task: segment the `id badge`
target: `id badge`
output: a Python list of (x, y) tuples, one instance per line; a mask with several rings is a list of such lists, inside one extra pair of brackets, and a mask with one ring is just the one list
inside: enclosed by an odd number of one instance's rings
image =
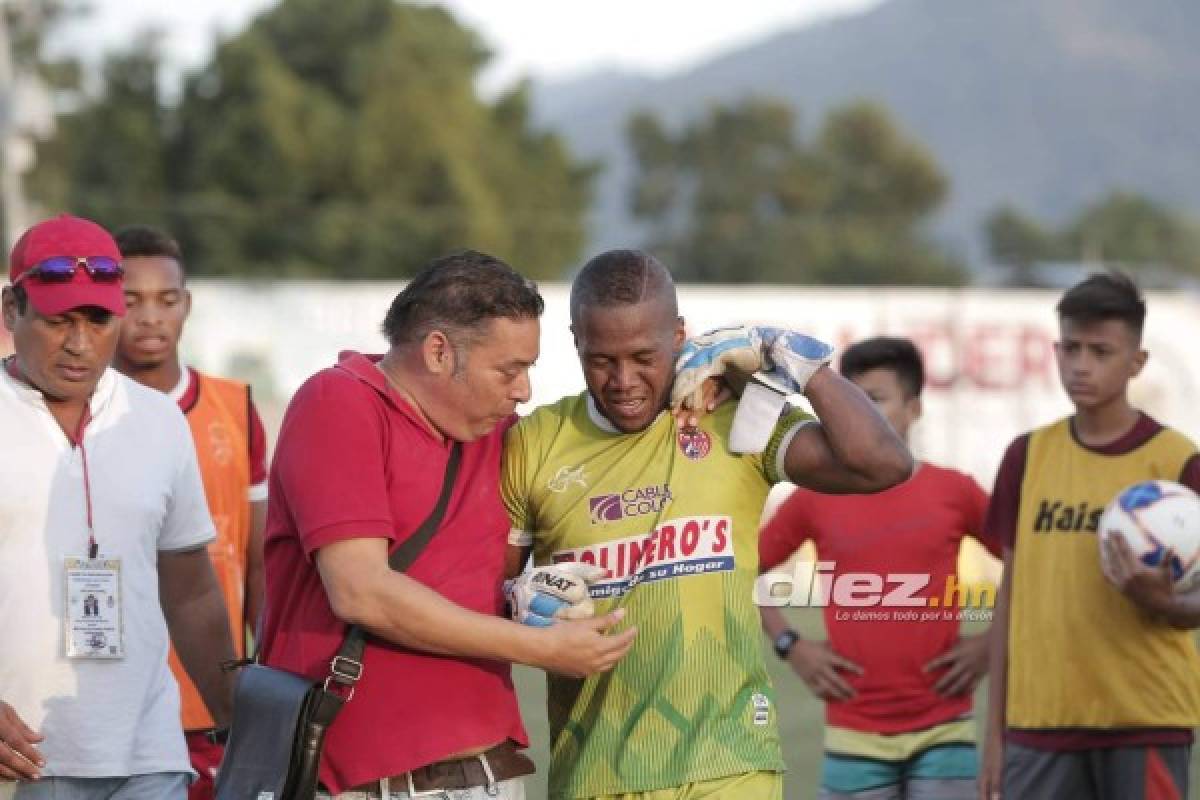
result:
[(124, 657), (120, 573), (120, 559), (93, 559), (69, 557), (65, 559), (66, 612), (65, 619), (66, 654), (68, 658), (91, 659), (120, 659)]

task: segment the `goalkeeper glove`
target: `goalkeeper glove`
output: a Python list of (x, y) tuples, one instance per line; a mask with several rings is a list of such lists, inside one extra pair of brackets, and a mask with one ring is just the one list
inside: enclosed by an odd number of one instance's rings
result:
[(832, 359), (832, 348), (819, 340), (797, 332), (771, 327), (731, 326), (713, 330), (686, 342), (676, 362), (676, 376), (671, 398), (672, 405), (695, 408), (701, 401), (703, 383), (707, 378), (731, 374), (747, 379), (752, 375), (765, 384), (785, 395), (802, 393), (812, 375)]
[(606, 569), (581, 562), (566, 562), (533, 568), (504, 584), (513, 620), (522, 624), (540, 627), (552, 625), (556, 619), (579, 619), (594, 616), (594, 605), (588, 591), (589, 586), (609, 574)]

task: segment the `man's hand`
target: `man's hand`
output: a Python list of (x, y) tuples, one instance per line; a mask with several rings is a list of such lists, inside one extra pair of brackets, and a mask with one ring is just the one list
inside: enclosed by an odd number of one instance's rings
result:
[(620, 622), (626, 613), (622, 608), (597, 618), (578, 620), (565, 620), (536, 632), (545, 637), (546, 650), (543, 657), (538, 660), (538, 666), (549, 671), (572, 677), (584, 677), (591, 674), (610, 670), (629, 650), (637, 634), (637, 627), (631, 627), (618, 633), (606, 634), (607, 630)]
[(19, 781), (32, 781), (40, 779), (40, 769), (45, 766), (45, 759), (35, 747), (36, 743), (43, 741), (44, 737), (30, 729), (9, 704), (0, 701), (0, 779)]
[(943, 696), (950, 697), (967, 694), (973, 691), (980, 680), (987, 671), (989, 654), (988, 636), (984, 634), (960, 637), (953, 647), (930, 661), (923, 667), (926, 673), (945, 669), (934, 685), (935, 690)]
[(221, 669), (220, 664), (235, 658), (227, 609), (207, 549), (202, 547), (184, 551), (159, 553), (158, 568), (160, 601), (171, 639), (181, 663), (198, 690), (208, 710), (218, 726), (228, 725), (232, 718), (234, 675)]
[(828, 364), (832, 356), (832, 347), (804, 334), (773, 327), (731, 326), (710, 331), (687, 341), (676, 362), (676, 379), (672, 390), (671, 403), (672, 407), (703, 408), (703, 386), (705, 379), (724, 375), (732, 385), (740, 385), (755, 373), (766, 384), (784, 394), (803, 393), (809, 379), (820, 367)]
[(979, 800), (1001, 800), (1002, 794), (1004, 750), (1003, 733), (998, 731), (988, 731), (985, 737), (981, 764), (977, 780)]
[(798, 640), (788, 655), (788, 660), (794, 672), (799, 676), (814, 695), (825, 701), (842, 701), (851, 699), (856, 693), (838, 672), (845, 671), (860, 675), (864, 672), (860, 666), (835, 653), (827, 642), (821, 642)]
[(1106, 573), (1115, 586), (1130, 599), (1150, 614), (1166, 616), (1174, 609), (1175, 593), (1170, 564), (1174, 556), (1169, 550), (1158, 567), (1148, 567), (1137, 558), (1122, 535), (1106, 535), (1102, 543), (1106, 565)]
[(705, 414), (710, 413), (725, 402), (734, 396), (734, 392), (722, 378), (711, 377), (703, 381), (698, 392), (698, 405), (690, 408), (684, 406), (682, 402), (678, 405), (672, 407), (672, 412), (678, 428), (683, 429), (694, 428), (698, 426), (701, 419)]
[(609, 574), (607, 569), (580, 562), (568, 562), (534, 568), (507, 582), (505, 588), (513, 620), (522, 624), (540, 627), (552, 626), (556, 620), (588, 618), (594, 616), (594, 606), (587, 587)]

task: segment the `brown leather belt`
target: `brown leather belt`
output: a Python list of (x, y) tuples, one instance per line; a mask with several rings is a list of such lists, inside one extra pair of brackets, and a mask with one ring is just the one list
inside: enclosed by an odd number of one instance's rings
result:
[[(426, 791), (465, 789), (481, 786), (535, 773), (534, 763), (509, 740), (480, 754), (438, 762), (411, 771), (413, 789), (419, 792)], [(371, 782), (344, 790), (348, 792), (360, 792), (372, 797), (379, 797), (379, 779)], [(402, 774), (388, 778), (392, 792), (408, 791), (408, 775)], [(490, 779), (481, 760), (485, 758), (491, 773)]]

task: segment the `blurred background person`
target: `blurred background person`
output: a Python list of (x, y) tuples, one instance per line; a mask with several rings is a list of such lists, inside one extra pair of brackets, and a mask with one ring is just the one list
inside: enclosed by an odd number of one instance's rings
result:
[(1127, 548), (1106, 554), (1119, 575), (1112, 583), (1104, 576), (1096, 534), (1105, 506), (1125, 488), (1139, 481), (1164, 478), (1200, 492), (1200, 454), (1190, 438), (1158, 422), (1129, 401), (1129, 384), (1144, 368), (1150, 353), (1141, 344), (1148, 307), (1130, 277), (1110, 271), (1094, 274), (1065, 292), (1056, 306), (1061, 336), (1056, 348), (1061, 383), (1076, 409), (1073, 414), (1017, 437), (1004, 454), (985, 522), (990, 536), (1003, 543), (1005, 573), (998, 598), (981, 797), (1029, 800), (1155, 800), (1187, 797), (1194, 728), (1200, 725), (1200, 663), (1193, 631), (1200, 626), (1200, 590), (1175, 593), (1170, 573), (1142, 565)]
[[(767, 573), (792, 557), (806, 541), (816, 545), (814, 571), (798, 570), (812, 582), (795, 588), (815, 605), (827, 579), (836, 587), (841, 575), (876, 576), (883, 603), (866, 604), (866, 610), (883, 613), (884, 619), (854, 619), (851, 613), (865, 604), (841, 606), (837, 588), (823, 610), (828, 642), (804, 640), (776, 607), (761, 607), (762, 624), (776, 652), (825, 705), (824, 758), (820, 777), (821, 799), (970, 800), (975, 797), (978, 765), (971, 693), (987, 669), (987, 633), (960, 635), (957, 611), (971, 603), (970, 587), (961, 584), (956, 568), (963, 538), (974, 535), (996, 555), (999, 547), (982, 536), (988, 496), (973, 478), (956, 470), (920, 460), (911, 479), (875, 495), (826, 495), (798, 487), (767, 522), (760, 538), (760, 570)], [(899, 436), (908, 443), (912, 426), (920, 416), (925, 364), (912, 341), (903, 338), (877, 337), (852, 344), (841, 354), (840, 372), (866, 393)], [(895, 589), (906, 599), (922, 597), (921, 607), (887, 605)], [(921, 615), (931, 597), (935, 619), (896, 618), (897, 613)], [(888, 576), (900, 574), (908, 581), (899, 584)]]
[[(115, 368), (141, 384), (168, 394), (186, 416), (196, 450), (209, 509), (217, 534), (208, 550), (225, 598), (237, 658), (246, 656), (248, 636), (254, 635), (262, 606), (263, 587), (262, 540), (266, 514), (267, 443), (264, 429), (247, 384), (206, 374), (182, 363), (178, 347), (192, 303), (182, 254), (177, 243), (165, 231), (142, 225), (123, 228), (114, 235), (122, 256), (126, 310), (114, 362)], [(170, 665), (180, 686), (183, 723), (192, 763), (200, 778), (189, 787), (189, 800), (207, 800), (212, 797), (213, 781), (222, 753), (212, 715), (173, 650)]]

